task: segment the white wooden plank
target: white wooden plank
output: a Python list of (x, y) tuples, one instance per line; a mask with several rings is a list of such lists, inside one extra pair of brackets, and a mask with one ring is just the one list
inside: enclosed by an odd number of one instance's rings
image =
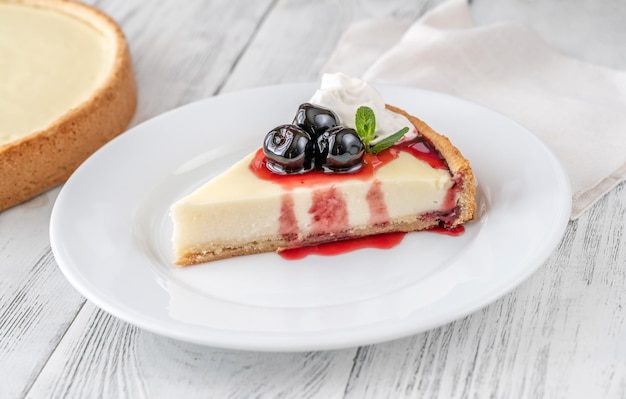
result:
[(331, 54), (343, 32), (352, 22), (368, 18), (393, 18), (403, 20), (414, 20), (429, 8), (442, 0), (411, 0), (374, 1), (356, 0), (343, 1), (327, 0), (311, 1), (305, 0), (285, 0), (279, 2), (271, 14), (267, 17), (250, 47), (239, 61), (232, 75), (223, 89), (224, 92), (262, 85), (314, 81), (319, 78), (319, 73)]
[(254, 1), (241, 0), (227, 1), (206, 1), (198, 0), (182, 3), (175, 1), (148, 2), (116, 0), (89, 2), (94, 3), (118, 22), (125, 34), (131, 51), (139, 93), (139, 105), (133, 123), (138, 123), (179, 106), (213, 95), (228, 77), (233, 64), (245, 49), (250, 39), (272, 4), (272, 0)]
[(26, 392), (69, 326), (84, 300), (70, 285), (59, 271), (50, 251), (47, 222), (58, 190), (51, 190), (22, 205), (0, 213), (0, 373), (2, 377), (0, 385), (0, 398), (8, 398), (19, 397)]
[(158, 336), (138, 329), (120, 321), (87, 303), (79, 315), (65, 339), (48, 363), (40, 378), (29, 393), (28, 398), (59, 397), (94, 398), (98, 397), (117, 398), (161, 398), (184, 397), (239, 398), (263, 397), (274, 398), (286, 397), (303, 398), (342, 398), (347, 376), (345, 370), (351, 370), (353, 350), (303, 353), (264, 353), (224, 350), (190, 344)]

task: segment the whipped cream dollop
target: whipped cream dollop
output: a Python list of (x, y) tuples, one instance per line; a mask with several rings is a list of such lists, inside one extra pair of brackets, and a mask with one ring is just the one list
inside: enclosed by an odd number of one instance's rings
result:
[(375, 134), (377, 138), (372, 141), (373, 144), (397, 132), (405, 127), (409, 127), (409, 132), (405, 134), (404, 139), (412, 139), (417, 135), (417, 131), (411, 122), (404, 116), (391, 111), (385, 108), (385, 103), (380, 93), (366, 82), (358, 78), (348, 76), (342, 73), (335, 73), (322, 75), (320, 88), (314, 94), (309, 102), (332, 110), (339, 118), (342, 125), (355, 129), (355, 118), (357, 109), (362, 106), (366, 106), (372, 109), (376, 118), (376, 127)]

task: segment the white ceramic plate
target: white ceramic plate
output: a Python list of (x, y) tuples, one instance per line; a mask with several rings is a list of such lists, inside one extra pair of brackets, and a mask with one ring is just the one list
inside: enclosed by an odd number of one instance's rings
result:
[(290, 122), (299, 104), (307, 101), (316, 85), (300, 84), (261, 88), (211, 98), (174, 110), (137, 126), (102, 148), (82, 165), (61, 190), (51, 217), (51, 246), (61, 270), (79, 292), (107, 312), (144, 329), (181, 340), (227, 348), (276, 351), (320, 350), (370, 344), (410, 335), (453, 321), (489, 304), (518, 285), (543, 263), (561, 239), (570, 214), (571, 195), (567, 175), (550, 151), (527, 130), (497, 113), (449, 96), (426, 91), (384, 86), (379, 88), (388, 103), (405, 108), (451, 139), (470, 161), (478, 181), (479, 218), (466, 225), (466, 233), (456, 238), (427, 232), (408, 234), (400, 245), (390, 250), (367, 249), (332, 257), (313, 256), (290, 262), (273, 253), (235, 258), (187, 268), (172, 267), (170, 204), (260, 146), (265, 133), (278, 124)]

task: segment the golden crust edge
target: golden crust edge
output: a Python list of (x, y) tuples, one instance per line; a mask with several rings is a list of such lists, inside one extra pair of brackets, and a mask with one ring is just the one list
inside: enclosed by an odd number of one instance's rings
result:
[(417, 117), (410, 114), (404, 110), (387, 104), (387, 109), (404, 116), (413, 124), (421, 135), (427, 138), (439, 153), (444, 157), (453, 176), (457, 174), (461, 176), (461, 181), (463, 181), (463, 186), (459, 193), (458, 203), (461, 205), (461, 213), (455, 225), (461, 224), (473, 219), (476, 213), (476, 183), (474, 175), (469, 162), (451, 142), (449, 138), (437, 132), (426, 123)]
[(23, 4), (53, 9), (69, 14), (94, 26), (113, 40), (116, 48), (111, 71), (100, 87), (95, 90), (89, 99), (68, 111), (47, 128), (33, 133), (0, 147), (0, 175), (4, 177), (0, 182), (0, 211), (21, 203), (67, 180), (77, 167), (99, 148), (124, 131), (134, 116), (137, 105), (137, 91), (128, 44), (119, 26), (108, 16), (97, 9), (77, 2), (58, 0), (0, 0), (5, 3)]

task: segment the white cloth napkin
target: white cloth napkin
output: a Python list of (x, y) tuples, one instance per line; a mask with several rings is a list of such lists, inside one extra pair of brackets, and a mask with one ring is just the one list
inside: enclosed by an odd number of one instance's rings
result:
[(323, 72), (343, 72), (372, 82), (423, 88), (447, 93), (470, 100), (505, 115), (524, 126), (546, 143), (567, 170), (573, 190), (572, 219), (576, 219), (603, 195), (626, 178), (626, 72), (593, 65), (567, 57), (549, 47), (533, 30), (521, 24), (510, 22), (481, 26), (475, 25), (465, 0), (451, 0), (432, 10), (415, 23), (381, 20), (358, 22), (347, 29)]

